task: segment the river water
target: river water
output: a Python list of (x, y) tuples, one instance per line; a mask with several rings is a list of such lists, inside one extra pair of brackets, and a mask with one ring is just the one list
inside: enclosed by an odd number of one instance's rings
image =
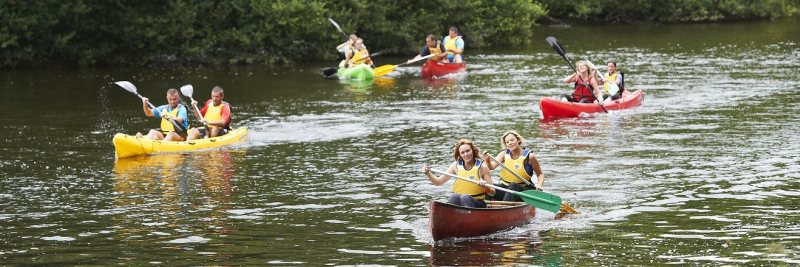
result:
[[(0, 72), (1, 129), (0, 170), (0, 261), (4, 265), (163, 265), (390, 266), (531, 264), (536, 265), (636, 265), (667, 264), (762, 265), (800, 265), (800, 144), (797, 140), (800, 48), (800, 20), (706, 24), (615, 26), (543, 26), (536, 28), (536, 38), (530, 46), (467, 51), (468, 74), (436, 80), (420, 79), (418, 66), (399, 67), (395, 72), (368, 85), (322, 78), (322, 70), (336, 63), (303, 64), (291, 67), (105, 68), (6, 70)], [(428, 228), (428, 202), (447, 198), (452, 182), (435, 187), (419, 172), (424, 163), (443, 170), (452, 162), (452, 146), (458, 139), (468, 138), (495, 155), (500, 149), (499, 138), (507, 129), (520, 132), (541, 163), (546, 176), (545, 189), (560, 196), (582, 214), (562, 217), (540, 209), (532, 223), (488, 236), (433, 242)], [(250, 127), (250, 140), (242, 145), (216, 150), (116, 159), (111, 138), (118, 132), (131, 134), (158, 126), (158, 121), (144, 117), (139, 99), (113, 84), (128, 79), (157, 104), (165, 104), (164, 90), (192, 83), (196, 99), (206, 100), (215, 84), (227, 89), (225, 100), (234, 105), (234, 125)], [(586, 57), (599, 66), (609, 57), (617, 58), (628, 89), (644, 90), (644, 103), (638, 108), (576, 118), (543, 120), (537, 101), (571, 91), (561, 80), (572, 71), (543, 39), (556, 35), (573, 62)], [(375, 58), (377, 65), (404, 63), (405, 58)]]

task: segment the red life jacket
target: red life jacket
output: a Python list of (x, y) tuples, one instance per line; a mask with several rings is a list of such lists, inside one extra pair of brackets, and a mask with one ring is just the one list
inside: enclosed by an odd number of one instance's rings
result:
[[(593, 101), (597, 98), (596, 97), (593, 90), (589, 88), (591, 85), (590, 81), (586, 82), (590, 84), (588, 86), (584, 84), (583, 83), (580, 78), (576, 81), (575, 86), (575, 88), (572, 94), (573, 98), (575, 101), (579, 101), (583, 99), (588, 99), (592, 101)], [(589, 78), (590, 80), (593, 78)]]

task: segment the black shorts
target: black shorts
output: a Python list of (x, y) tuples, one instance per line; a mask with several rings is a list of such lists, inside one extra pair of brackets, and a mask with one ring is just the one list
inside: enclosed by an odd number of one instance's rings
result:
[[(206, 133), (206, 128), (202, 127), (204, 128), (198, 128), (199, 134), (200, 134), (199, 137), (201, 138), (205, 138), (207, 134)], [(222, 129), (220, 136), (224, 135), (228, 133), (228, 129)]]

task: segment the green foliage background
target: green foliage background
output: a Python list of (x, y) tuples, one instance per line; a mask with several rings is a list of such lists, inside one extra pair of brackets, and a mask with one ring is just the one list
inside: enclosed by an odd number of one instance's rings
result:
[(539, 3), (544, 4), (549, 11), (551, 18), (560, 19), (597, 22), (621, 22), (626, 23), (646, 21), (665, 22), (692, 22), (711, 21), (776, 18), (791, 16), (798, 13), (800, 6), (800, 0), (594, 0), (590, 1), (572, 0), (540, 0)]
[(459, 0), (398, 1), (390, 0), (158, 0), (0, 0), (0, 67), (39, 66), (51, 64), (81, 65), (227, 64), (285, 63), (299, 61), (334, 60), (340, 56), (333, 48), (345, 39), (326, 19), (333, 18), (349, 33), (354, 32), (364, 39), (372, 52), (383, 50), (406, 54), (415, 53), (423, 45), (426, 34), (446, 35), (450, 26), (457, 26), (470, 48), (498, 45), (515, 45), (528, 43), (533, 38), (533, 28), (537, 22), (546, 18), (616, 22), (649, 20), (672, 22), (782, 17), (796, 13), (800, 0), (668, 0), (660, 1), (638, 0), (601, 0), (591, 1), (569, 0)]

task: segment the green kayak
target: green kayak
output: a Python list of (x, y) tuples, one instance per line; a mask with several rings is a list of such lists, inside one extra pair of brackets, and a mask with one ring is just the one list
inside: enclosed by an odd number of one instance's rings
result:
[(375, 76), (373, 69), (369, 65), (365, 64), (361, 64), (348, 68), (342, 68), (344, 61), (342, 61), (338, 70), (337, 74), (341, 80), (347, 78), (357, 80), (372, 80)]

